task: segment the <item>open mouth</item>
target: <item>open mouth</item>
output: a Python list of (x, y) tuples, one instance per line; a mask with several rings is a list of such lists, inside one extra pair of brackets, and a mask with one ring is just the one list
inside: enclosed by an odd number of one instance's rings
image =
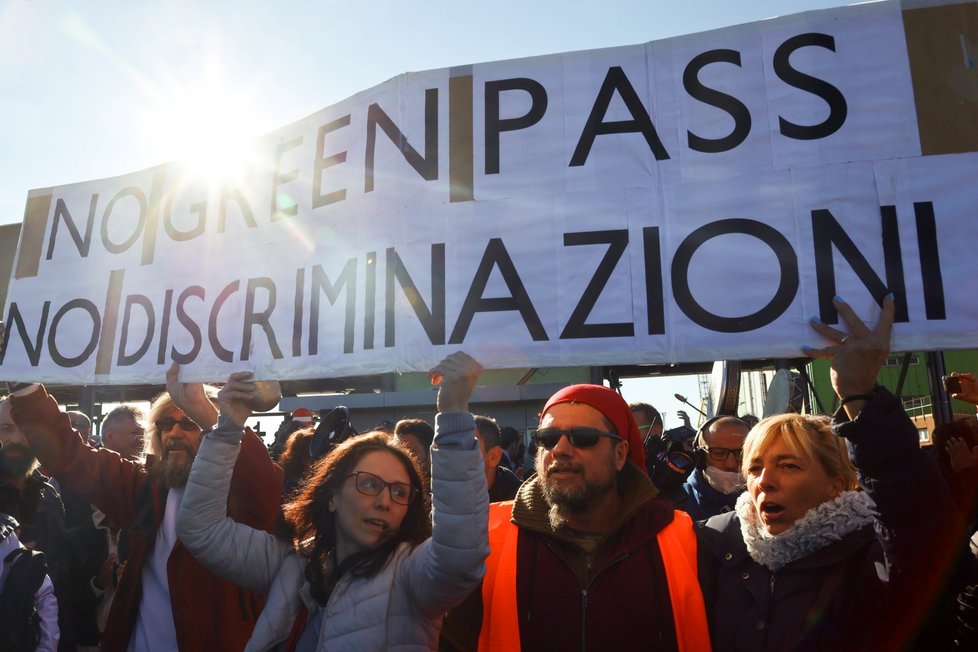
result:
[(365, 519), (365, 522), (369, 525), (379, 529), (382, 533), (388, 529), (388, 525), (385, 521), (378, 519)]
[(767, 518), (776, 518), (783, 514), (785, 510), (784, 506), (774, 502), (765, 501), (760, 504), (760, 513)]
[(578, 474), (582, 471), (574, 467), (558, 467), (554, 466), (547, 470), (546, 474), (549, 476), (556, 475), (563, 475)]

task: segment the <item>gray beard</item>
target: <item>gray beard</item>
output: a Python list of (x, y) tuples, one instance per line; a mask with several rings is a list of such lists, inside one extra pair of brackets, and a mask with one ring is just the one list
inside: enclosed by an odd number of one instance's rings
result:
[(175, 462), (172, 460), (164, 459), (158, 464), (158, 468), (161, 480), (164, 486), (168, 489), (176, 489), (185, 487), (187, 483), (191, 469), (192, 463), (192, 459), (187, 461), (185, 464)]
[(615, 490), (615, 480), (606, 485), (587, 485), (581, 486), (571, 491), (559, 491), (549, 484), (544, 474), (540, 485), (545, 501), (549, 505), (548, 518), (551, 528), (556, 531), (567, 524), (570, 515), (583, 513), (587, 512), (595, 501), (602, 498), (610, 492)]

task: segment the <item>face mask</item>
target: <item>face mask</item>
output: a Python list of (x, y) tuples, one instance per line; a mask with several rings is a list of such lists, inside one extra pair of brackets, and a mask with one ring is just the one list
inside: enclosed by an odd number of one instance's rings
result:
[(709, 485), (720, 493), (727, 495), (744, 490), (744, 480), (739, 471), (727, 471), (711, 466), (707, 466), (703, 472), (706, 479)]

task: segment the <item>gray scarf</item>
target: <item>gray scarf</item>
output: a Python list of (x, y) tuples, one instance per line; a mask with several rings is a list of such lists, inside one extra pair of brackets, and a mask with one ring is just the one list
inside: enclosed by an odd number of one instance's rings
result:
[(762, 524), (748, 492), (744, 492), (737, 501), (735, 510), (740, 521), (742, 535), (749, 554), (755, 562), (775, 572), (792, 562), (819, 550), (874, 521), (875, 505), (870, 497), (863, 491), (843, 491), (838, 497), (814, 507), (785, 531), (777, 535), (768, 534)]

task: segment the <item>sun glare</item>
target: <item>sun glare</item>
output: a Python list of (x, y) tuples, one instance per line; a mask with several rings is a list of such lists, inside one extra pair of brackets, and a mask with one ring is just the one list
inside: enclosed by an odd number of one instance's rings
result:
[(208, 66), (198, 81), (186, 87), (159, 87), (155, 89), (152, 106), (144, 113), (142, 133), (148, 136), (150, 150), (161, 157), (161, 161), (176, 160), (185, 166), (188, 174), (211, 183), (237, 180), (257, 163), (252, 144), (263, 127), (259, 115), (253, 111), (256, 100), (253, 93), (230, 87), (223, 79), (218, 66)]

